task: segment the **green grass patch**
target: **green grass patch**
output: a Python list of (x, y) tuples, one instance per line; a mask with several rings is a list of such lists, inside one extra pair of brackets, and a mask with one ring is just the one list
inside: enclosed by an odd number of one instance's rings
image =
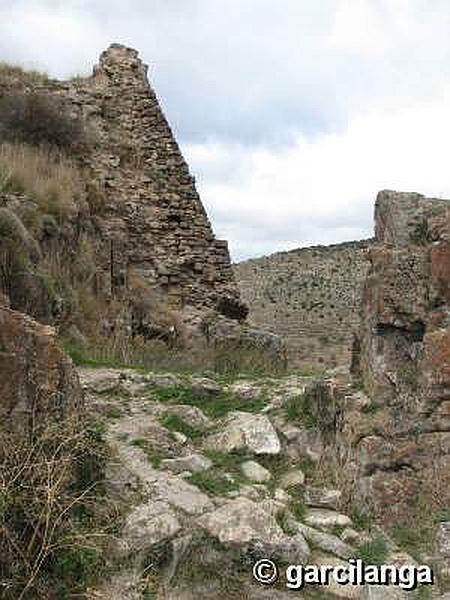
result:
[(213, 468), (212, 468), (205, 471), (194, 473), (187, 479), (202, 491), (210, 495), (225, 495), (230, 492), (239, 489), (240, 484), (235, 478), (229, 478), (223, 473)]
[(161, 584), (163, 578), (163, 574), (170, 563), (172, 559), (171, 541), (163, 541), (154, 545), (151, 549), (147, 551), (142, 559), (143, 574), (142, 581), (142, 600), (155, 600), (159, 597), (158, 590)]
[(105, 416), (108, 418), (114, 419), (118, 419), (122, 417), (123, 416), (123, 412), (121, 408), (117, 406), (111, 405), (112, 406), (107, 406), (105, 410), (106, 410)]
[(372, 402), (371, 403), (367, 405), (362, 407), (361, 412), (364, 414), (372, 415), (377, 413), (382, 409), (382, 405)]
[(237, 410), (247, 412), (260, 412), (266, 405), (267, 401), (263, 399), (244, 400), (226, 392), (221, 393), (212, 398), (203, 398), (198, 396), (188, 387), (180, 385), (176, 385), (159, 389), (155, 392), (159, 401), (174, 404), (182, 404), (196, 407), (212, 418), (220, 418), (226, 416), (229, 412)]
[(419, 585), (416, 591), (416, 600), (429, 600), (433, 597), (432, 588), (431, 590), (429, 586), (419, 584)]
[(282, 352), (276, 353), (263, 347), (258, 347), (250, 340), (248, 344), (244, 341), (240, 342), (231, 341), (221, 343), (214, 348), (213, 353), (214, 370), (221, 375), (227, 377), (235, 377), (239, 375), (246, 375), (253, 378), (263, 378), (269, 375), (278, 376), (283, 375), (286, 371), (286, 362)]
[(296, 530), (290, 523), (289, 511), (285, 508), (281, 508), (275, 516), (277, 523), (286, 535), (292, 536), (296, 534)]
[(252, 458), (251, 456), (244, 452), (237, 451), (229, 453), (224, 453), (216, 451), (207, 451), (205, 454), (214, 464), (217, 469), (223, 469), (237, 478), (243, 477), (240, 467), (243, 462)]
[(105, 570), (105, 562), (100, 552), (93, 548), (73, 547), (63, 548), (59, 549), (53, 560), (52, 569), (53, 574), (58, 582), (58, 597), (63, 600), (71, 598), (74, 592), (84, 592), (89, 582), (96, 580), (99, 571)]
[(433, 529), (429, 521), (427, 522), (422, 522), (417, 518), (413, 527), (403, 526), (394, 527), (390, 532), (393, 539), (401, 548), (410, 554), (415, 558), (420, 560), (421, 556), (430, 550), (432, 545)]
[(188, 423), (183, 419), (177, 415), (166, 415), (160, 421), (163, 426), (170, 431), (175, 432), (179, 432), (183, 434), (189, 438), (193, 440), (198, 439), (204, 436), (207, 431), (203, 428), (193, 426)]
[(316, 472), (316, 464), (309, 456), (304, 456), (298, 461), (297, 465), (300, 470), (304, 473), (306, 479), (313, 479)]
[(354, 529), (358, 531), (365, 531), (369, 532), (372, 527), (372, 520), (368, 515), (357, 510), (354, 510), (351, 515), (351, 519), (353, 524)]
[(364, 389), (364, 383), (362, 377), (358, 376), (353, 378), (351, 382), (351, 386), (352, 390), (357, 391), (363, 391)]
[(436, 520), (437, 523), (450, 521), (450, 508), (443, 508), (437, 511)]
[(129, 368), (125, 365), (113, 360), (99, 360), (92, 358), (87, 350), (75, 344), (67, 342), (63, 340), (59, 340), (60, 347), (65, 353), (69, 355), (73, 362), (77, 366), (83, 366), (95, 368), (107, 367), (108, 368), (118, 369)]
[(312, 368), (302, 368), (293, 370), (292, 373), (300, 377), (306, 377), (319, 378), (324, 376), (326, 372), (326, 369), (316, 368), (310, 367)]
[(347, 528), (341, 525), (334, 525), (332, 528), (332, 534), (340, 538), (343, 532), (343, 531)]
[(147, 456), (147, 457), (154, 468), (159, 468), (160, 465), (163, 458), (160, 454), (153, 449), (149, 441), (145, 439), (141, 438), (137, 438), (131, 441), (131, 445), (139, 448), (143, 450)]
[(313, 428), (318, 426), (318, 420), (307, 398), (303, 394), (301, 395), (295, 396), (289, 399), (286, 408), (287, 419), (291, 422), (300, 422), (308, 428)]
[(385, 538), (381, 536), (378, 536), (370, 541), (359, 546), (356, 550), (356, 556), (367, 564), (380, 565), (385, 563), (388, 555), (388, 547)]
[(247, 481), (240, 468), (242, 463), (250, 458), (246, 453), (242, 452), (223, 453), (215, 451), (208, 451), (204, 454), (213, 462), (213, 467), (205, 471), (193, 474), (189, 480), (206, 493), (217, 495), (224, 495), (231, 491), (236, 490)]
[(271, 473), (272, 477), (266, 484), (267, 488), (273, 491), (273, 490), (278, 487), (278, 483), (281, 476), (296, 466), (293, 463), (281, 453), (277, 455), (262, 455), (257, 457), (257, 462)]
[(297, 521), (303, 522), (305, 518), (306, 514), (306, 507), (302, 499), (298, 499), (290, 501), (287, 507), (289, 511), (290, 511)]

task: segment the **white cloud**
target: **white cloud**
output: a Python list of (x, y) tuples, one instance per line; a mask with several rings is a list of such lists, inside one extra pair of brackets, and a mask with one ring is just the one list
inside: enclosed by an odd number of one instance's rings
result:
[(429, 194), (450, 196), (446, 159), (449, 136), (450, 35), (450, 3), (446, 0), (230, 0), (75, 0), (0, 0), (0, 59), (23, 63), (61, 77), (89, 71), (101, 50), (114, 40), (139, 48), (142, 58), (151, 65), (151, 79), (180, 142), (185, 150), (217, 232), (230, 241), (235, 258), (314, 243), (325, 243), (372, 235), (372, 204), (377, 190), (384, 188), (420, 191)]
[(100, 51), (110, 44), (109, 38), (87, 9), (80, 6), (61, 3), (19, 0), (15, 3), (0, 4), (0, 59), (48, 72), (52, 76), (72, 76), (81, 72), (89, 72)]
[[(450, 86), (435, 99), (414, 104), (403, 110), (373, 111), (355, 115), (342, 133), (317, 135), (313, 140), (298, 134), (295, 144), (284, 149), (246, 149), (241, 146), (216, 143), (186, 146), (185, 153), (201, 176), (199, 180), (202, 196), (221, 236), (229, 239), (234, 257), (238, 259), (252, 255), (317, 243), (328, 243), (370, 237), (373, 231), (372, 218), (374, 198), (380, 189), (417, 191), (428, 195), (450, 197), (450, 172), (447, 165), (450, 146)], [(231, 178), (217, 176), (223, 163), (225, 173), (233, 162), (238, 165), (238, 172)]]
[(126, 3), (115, 0), (15, 0), (0, 0), (0, 51), (3, 58), (30, 62), (59, 77), (89, 70), (99, 51), (114, 40), (136, 46), (151, 65), (152, 79), (178, 135), (185, 141), (204, 141), (212, 134), (221, 140), (263, 144), (288, 143), (297, 129), (311, 136), (318, 130), (344, 129), (346, 121), (361, 104), (377, 106), (381, 103), (400, 105), (408, 97), (427, 97), (450, 78), (450, 7), (447, 0), (311, 0), (196, 0), (130, 0)]

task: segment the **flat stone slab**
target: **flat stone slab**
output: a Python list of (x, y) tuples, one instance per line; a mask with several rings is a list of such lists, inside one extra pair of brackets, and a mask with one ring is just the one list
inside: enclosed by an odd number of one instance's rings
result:
[(274, 557), (286, 563), (301, 563), (307, 561), (310, 553), (308, 545), (301, 533), (291, 536), (286, 535), (277, 523), (275, 517), (263, 509), (261, 505), (246, 498), (240, 498), (229, 501), (214, 511), (205, 515), (198, 520), (198, 524), (202, 527), (211, 535), (219, 540), (222, 544), (232, 546), (244, 548), (254, 548), (260, 555), (268, 557)]
[(199, 472), (207, 470), (213, 466), (212, 460), (200, 454), (195, 453), (186, 456), (170, 459), (163, 459), (160, 464), (160, 468), (169, 470), (178, 474), (186, 471)]
[(330, 489), (307, 486), (305, 490), (304, 499), (306, 505), (311, 507), (320, 508), (324, 508), (333, 510), (337, 509), (342, 493), (340, 491), (335, 489)]
[(274, 455), (280, 453), (281, 447), (279, 438), (270, 420), (264, 415), (237, 411), (230, 414), (226, 420), (222, 431), (207, 438), (206, 445), (210, 449), (222, 452), (231, 452), (241, 450), (246, 450), (255, 454), (265, 454)]
[(347, 560), (355, 555), (355, 551), (353, 547), (345, 543), (337, 537), (331, 534), (316, 530), (303, 524), (298, 523), (298, 528), (308, 542), (309, 542), (315, 547), (325, 552), (330, 553), (339, 558)]

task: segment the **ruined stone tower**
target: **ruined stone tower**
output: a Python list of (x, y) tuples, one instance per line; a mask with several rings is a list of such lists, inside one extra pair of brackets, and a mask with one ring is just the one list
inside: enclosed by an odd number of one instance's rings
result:
[(245, 318), (246, 310), (240, 299), (230, 262), (227, 242), (216, 239), (186, 163), (147, 78), (147, 66), (142, 63), (137, 51), (114, 43), (101, 56), (92, 76), (64, 82), (54, 80), (38, 83), (26, 91), (58, 97), (82, 123), (89, 136), (88, 143), (76, 158), (83, 169), (88, 186), (87, 200), (101, 206), (89, 227), (93, 230), (101, 272), (99, 286), (110, 295), (126, 292), (130, 277), (137, 277), (163, 294), (171, 308), (178, 310), (190, 321), (198, 322), (198, 315), (209, 309), (238, 320)]
[[(115, 43), (103, 52), (91, 76), (64, 81), (42, 79), (36, 80), (13, 76), (0, 81), (0, 99), (27, 101), (48, 104), (53, 111), (60, 110), (68, 122), (78, 124), (82, 133), (79, 144), (70, 145), (69, 158), (76, 163), (82, 182), (82, 190), (73, 207), (58, 224), (51, 240), (42, 229), (37, 235), (43, 258), (63, 250), (67, 256), (58, 260), (69, 267), (79, 253), (80, 241), (86, 240), (92, 250), (95, 274), (93, 285), (98, 295), (109, 306), (124, 307), (123, 316), (117, 312), (104, 318), (106, 334), (119, 325), (150, 338), (166, 334), (174, 328), (163, 322), (163, 332), (151, 306), (140, 312), (134, 301), (136, 288), (147, 303), (153, 298), (180, 323), (190, 339), (199, 333), (208, 340), (226, 337), (240, 338), (248, 310), (242, 301), (231, 264), (227, 242), (216, 239), (187, 165), (147, 78), (147, 67), (140, 59), (137, 51)], [(11, 306), (29, 313), (40, 320), (54, 324), (62, 321), (54, 314), (46, 283), (40, 275), (38, 266), (30, 266), (27, 275), (33, 279), (33, 290), (16, 283), (15, 288), (20, 290), (20, 299), (11, 298)], [(32, 197), (12, 190), (0, 196), (0, 205), (22, 217), (25, 208), (36, 208)], [(77, 306), (72, 310), (70, 297), (56, 298), (65, 314), (80, 313)], [(81, 316), (75, 325), (88, 335)], [(103, 306), (95, 308), (101, 320), (106, 316)]]
[(163, 290), (174, 307), (198, 309), (231, 305), (239, 306), (239, 296), (230, 264), (227, 242), (215, 239), (207, 216), (195, 187), (194, 181), (147, 79), (147, 66), (142, 63), (136, 51), (114, 43), (102, 54), (91, 78), (70, 84), (64, 89), (74, 106), (81, 111), (95, 138), (92, 151), (83, 160), (95, 179), (102, 186), (105, 205), (98, 223), (102, 239), (109, 241), (102, 254), (109, 287), (125, 286), (131, 268), (148, 283)]

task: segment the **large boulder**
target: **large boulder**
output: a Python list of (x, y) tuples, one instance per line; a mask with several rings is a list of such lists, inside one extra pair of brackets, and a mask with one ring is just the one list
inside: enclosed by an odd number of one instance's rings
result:
[(240, 498), (228, 502), (214, 511), (206, 515), (199, 520), (199, 525), (205, 529), (208, 534), (216, 538), (223, 545), (240, 549), (245, 552), (249, 551), (253, 554), (259, 554), (263, 557), (272, 557), (290, 563), (300, 564), (307, 562), (309, 555), (309, 548), (304, 538), (300, 532), (291, 537), (286, 535), (277, 523), (275, 517), (265, 510), (258, 504), (246, 498)]
[(168, 504), (161, 501), (150, 501), (145, 504), (137, 506), (127, 517), (123, 532), (123, 536), (128, 552), (136, 553), (145, 550), (150, 550), (154, 545), (168, 540), (174, 537), (180, 530), (181, 526), (177, 517), (173, 510)]
[(0, 306), (0, 377), (1, 385), (0, 406), (0, 419), (8, 428), (27, 427), (35, 427), (75, 415), (83, 408), (83, 397), (76, 372), (71, 360), (64, 354), (57, 344), (54, 329), (36, 322), (24, 314), (11, 310), (5, 306)]

